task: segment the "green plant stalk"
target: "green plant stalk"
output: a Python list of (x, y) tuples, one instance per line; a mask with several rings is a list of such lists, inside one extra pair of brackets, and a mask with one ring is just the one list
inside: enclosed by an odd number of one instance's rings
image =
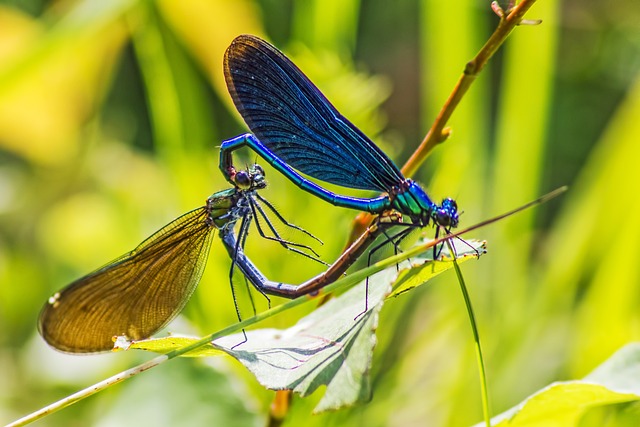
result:
[[(481, 346), (480, 337), (470, 296), (465, 281), (455, 257), (452, 258), (453, 263), (453, 267), (456, 273), (464, 299), (474, 339), (476, 355), (478, 366), (480, 380), (483, 414), (486, 427), (491, 427), (491, 417), (488, 392), (488, 385), (486, 377), (485, 365)], [(449, 239), (446, 242), (452, 254), (454, 253), (453, 247)]]

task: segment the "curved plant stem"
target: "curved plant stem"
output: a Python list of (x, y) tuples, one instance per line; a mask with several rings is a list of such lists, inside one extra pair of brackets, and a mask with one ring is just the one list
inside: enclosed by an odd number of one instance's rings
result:
[[(491, 427), (491, 418), (488, 393), (488, 383), (487, 383), (485, 366), (479, 333), (469, 293), (465, 281), (454, 255), (452, 259), (454, 269), (456, 273), (464, 299), (473, 335), (480, 379), (483, 413), (486, 427)], [(450, 240), (447, 240), (447, 244), (452, 254), (454, 254), (454, 250)]]

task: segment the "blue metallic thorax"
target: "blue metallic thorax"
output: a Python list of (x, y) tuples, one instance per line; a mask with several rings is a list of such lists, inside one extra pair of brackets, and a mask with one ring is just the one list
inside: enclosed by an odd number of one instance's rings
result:
[(438, 208), (437, 204), (433, 203), (426, 193), (419, 184), (407, 178), (396, 190), (399, 192), (390, 194), (391, 202), (391, 206), (396, 210), (411, 217), (413, 222), (417, 222), (422, 226), (427, 225), (433, 214)]
[(442, 226), (449, 229), (457, 226), (458, 222), (457, 203), (452, 199), (444, 199), (440, 207), (432, 201), (421, 186), (416, 182), (410, 179), (406, 179), (399, 186), (394, 188), (390, 195), (391, 207), (401, 213), (410, 217), (413, 223), (422, 227), (429, 225), (431, 223)]

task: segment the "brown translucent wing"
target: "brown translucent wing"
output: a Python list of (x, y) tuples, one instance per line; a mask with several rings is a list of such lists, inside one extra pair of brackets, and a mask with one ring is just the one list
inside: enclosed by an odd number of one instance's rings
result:
[(113, 346), (112, 337), (124, 335), (133, 340), (148, 338), (171, 321), (184, 307), (197, 286), (204, 269), (215, 227), (207, 223), (208, 212), (204, 207), (192, 211), (178, 218), (158, 231), (129, 253), (115, 260), (92, 273), (77, 280), (50, 298), (41, 311), (38, 328), (41, 335), (52, 346), (61, 351), (75, 353), (91, 353), (111, 350)]

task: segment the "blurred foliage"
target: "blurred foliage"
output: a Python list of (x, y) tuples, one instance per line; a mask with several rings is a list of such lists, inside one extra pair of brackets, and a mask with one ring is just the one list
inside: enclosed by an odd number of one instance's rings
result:
[[(271, 39), (295, 61), (338, 107), (401, 165), (419, 142), (468, 61), (485, 41), (497, 22), (488, 2), (457, 2), (454, 9), (437, 1), (330, 1), (98, 0), (26, 1), (0, 4), (0, 379), (0, 420), (8, 422), (134, 363), (145, 355), (129, 353), (87, 357), (61, 355), (43, 345), (34, 327), (40, 307), (53, 291), (131, 248), (174, 217), (204, 203), (206, 196), (227, 186), (217, 169), (217, 144), (246, 130), (226, 93), (222, 71), (222, 53), (236, 34), (251, 33)], [(419, 178), (436, 198), (454, 196), (465, 211), (462, 220), (467, 225), (516, 206), (562, 184), (572, 185), (569, 193), (560, 200), (473, 233), (488, 240), (489, 255), (464, 267), (484, 343), (493, 412), (502, 412), (551, 381), (581, 378), (625, 344), (640, 338), (640, 271), (634, 257), (639, 234), (640, 146), (640, 4), (629, 2), (539, 0), (527, 17), (543, 19), (542, 25), (519, 27), (480, 76), (452, 118), (453, 136), (429, 158)], [(382, 312), (372, 372), (373, 398), (369, 404), (309, 418), (320, 394), (295, 401), (285, 425), (369, 425), (471, 425), (482, 417), (472, 339), (463, 303), (450, 273), (430, 285), (391, 301)], [(272, 396), (236, 362), (220, 360), (173, 362), (47, 418), (44, 425), (136, 425), (152, 419), (154, 425), (201, 425), (214, 419), (221, 425), (263, 425)], [(354, 212), (332, 207), (302, 192), (268, 168), (268, 197), (288, 219), (324, 239), (323, 258), (332, 261), (344, 244)], [(206, 273), (184, 316), (169, 327), (172, 331), (199, 333), (214, 331), (237, 320), (228, 284), (229, 260), (218, 242), (214, 242)], [(319, 268), (251, 236), (247, 250), (269, 277), (296, 283), (318, 272)], [(619, 410), (618, 423), (637, 423), (638, 411), (614, 405), (611, 410), (591, 411), (585, 425), (601, 425)], [(308, 308), (272, 319), (268, 326), (287, 327)], [(261, 311), (267, 302), (255, 297)]]
[[(500, 427), (513, 426), (511, 427), (537, 425), (558, 426), (581, 425), (579, 426), (596, 425), (624, 426), (637, 424), (637, 414), (640, 386), (640, 344), (634, 343), (625, 346), (617, 352), (582, 380), (562, 381), (555, 382), (526, 398), (521, 404), (495, 417), (491, 424)], [(601, 417), (606, 412), (606, 418)]]

